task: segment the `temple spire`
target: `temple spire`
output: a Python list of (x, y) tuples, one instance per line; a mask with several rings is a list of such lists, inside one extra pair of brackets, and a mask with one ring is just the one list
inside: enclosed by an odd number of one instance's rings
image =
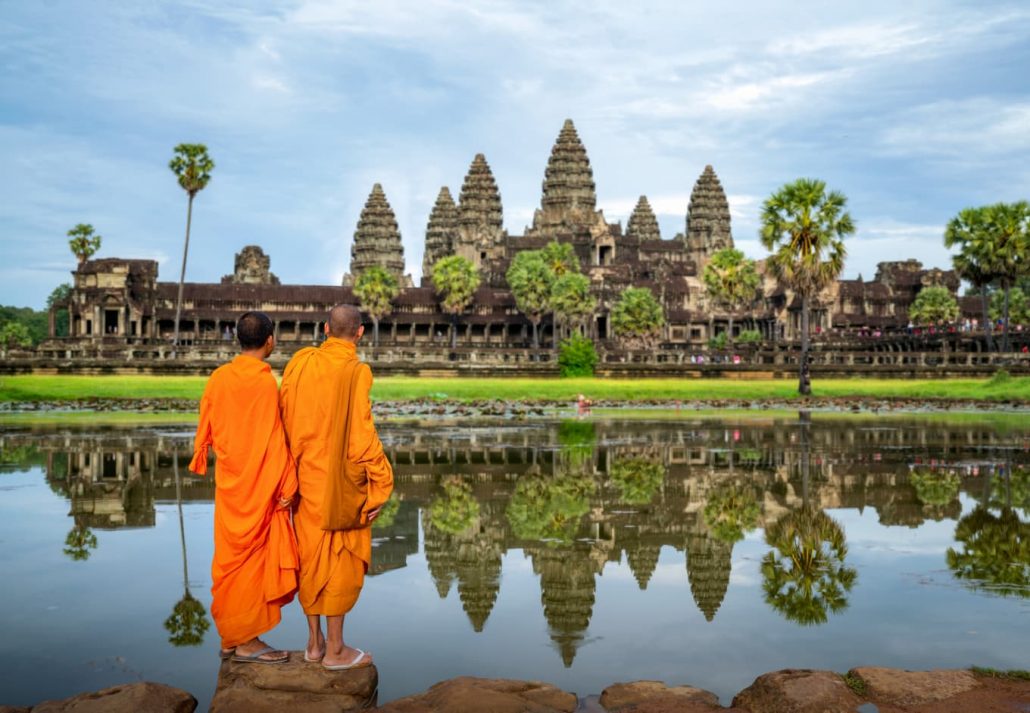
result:
[(531, 233), (553, 233), (571, 229), (577, 226), (591, 226), (595, 222), (596, 196), (594, 179), (588, 156), (571, 119), (566, 119), (553, 147), (545, 170), (541, 208), (535, 212)]
[(458, 223), (458, 209), (448, 188), (445, 186), (441, 188), (429, 218), (426, 230), (425, 246), (422, 271), (423, 277), (429, 278), (433, 266), (439, 259), (454, 254)]
[(660, 229), (655, 215), (646, 196), (641, 195), (627, 223), (626, 238), (639, 242), (661, 240)]
[(354, 235), (354, 241), (351, 248), (350, 279), (355, 280), (371, 265), (380, 265), (391, 273), (403, 284), (404, 280), (404, 265), (403, 247), (397, 221), (380, 183), (375, 183), (360, 216)]
[(485, 262), (502, 256), (504, 248), (503, 216), (501, 198), (495, 179), (484, 155), (480, 153), (474, 157), (461, 189), (458, 208), (458, 231), (454, 252), (471, 260), (479, 269)]
[(733, 247), (728, 200), (719, 180), (711, 165), (707, 165), (693, 187), (687, 214), (685, 240), (687, 251), (704, 258), (723, 248)]

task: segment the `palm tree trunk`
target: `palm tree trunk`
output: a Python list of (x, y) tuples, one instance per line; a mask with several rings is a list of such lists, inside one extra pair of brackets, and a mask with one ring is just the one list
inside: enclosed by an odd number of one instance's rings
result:
[(987, 286), (985, 283), (981, 288), (982, 316), (982, 321), (988, 352), (994, 352), (992, 332), (993, 331), (989, 316), (987, 290)]
[(182, 500), (180, 478), (178, 464), (178, 454), (177, 450), (173, 452), (173, 463), (177, 502), (180, 531), (180, 536), (184, 578), (184, 589), (186, 594), (189, 595), (188, 582), (188, 572), (186, 548), (182, 507)]
[(373, 316), (373, 348), (378, 347), (379, 343), (379, 319), (375, 316)]
[(176, 305), (176, 309), (174, 323), (174, 330), (172, 352), (172, 359), (176, 358), (180, 331), (180, 321), (184, 282), (185, 272), (187, 261), (190, 232), (192, 209), (194, 194), (190, 192), (188, 202), (188, 211), (184, 247)]
[(1003, 336), (1002, 351), (1008, 353), (1011, 348), (1009, 337), (1009, 306), (1010, 288), (1007, 283), (1003, 285), (1004, 293), (1004, 302), (1003, 317), (1004, 321), (1003, 326)]
[(802, 480), (802, 489), (803, 507), (807, 509), (809, 502), (810, 460), (810, 438), (811, 414), (808, 410), (799, 412), (799, 419), (801, 423), (801, 458)]
[(727, 345), (731, 344), (733, 340), (733, 317), (731, 313), (728, 318)]
[(534, 351), (540, 348), (538, 328), (539, 323), (539, 319), (531, 320), (532, 330), (532, 344)]
[(452, 350), (456, 349), (457, 339), (457, 334), (458, 316), (456, 312), (451, 314), (451, 348)]
[(811, 391), (808, 359), (809, 361), (810, 338), (809, 334), (810, 320), (809, 297), (805, 294), (802, 298), (801, 351), (799, 367), (799, 394), (804, 395), (810, 395)]

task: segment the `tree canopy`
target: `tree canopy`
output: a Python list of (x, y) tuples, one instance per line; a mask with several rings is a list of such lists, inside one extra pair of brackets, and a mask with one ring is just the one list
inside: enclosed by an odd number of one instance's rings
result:
[(177, 176), (179, 185), (184, 189), (191, 198), (206, 187), (210, 180), (215, 164), (208, 154), (206, 144), (197, 144), (181, 143), (174, 148), (174, 155), (169, 163), (169, 167)]
[(79, 223), (67, 232), (69, 239), (69, 247), (77, 259), (80, 266), (97, 252), (101, 246), (102, 240), (102, 235), (96, 234), (92, 224)]
[(743, 252), (734, 248), (725, 248), (714, 253), (703, 272), (703, 281), (707, 293), (712, 301), (730, 311), (749, 308), (753, 305), (757, 297), (761, 279), (757, 271), (755, 261), (745, 257)]
[(924, 325), (937, 325), (953, 323), (957, 320), (960, 313), (958, 303), (948, 288), (943, 286), (932, 286), (921, 289), (909, 310), (909, 317), (915, 324)]
[(662, 307), (648, 288), (627, 288), (620, 296), (618, 300), (612, 307), (610, 315), (613, 332), (619, 338), (634, 346), (648, 348), (660, 335), (665, 319)]
[(506, 274), (506, 279), (516, 302), (516, 306), (529, 320), (533, 328), (533, 348), (539, 348), (538, 326), (544, 315), (549, 311), (551, 291), (554, 280), (554, 274), (541, 251), (519, 251), (515, 256)]
[(572, 272), (565, 272), (554, 281), (551, 292), (550, 302), (554, 315), (555, 321), (567, 329), (574, 327), (581, 327), (592, 314), (596, 308), (596, 300), (590, 292), (590, 280), (586, 276)]
[(373, 345), (378, 347), (379, 337), (379, 320), (392, 311), (392, 302), (400, 292), (397, 279), (389, 272), (381, 266), (373, 265), (364, 270), (355, 282), (353, 290), (360, 302), (362, 308), (372, 318), (374, 326)]

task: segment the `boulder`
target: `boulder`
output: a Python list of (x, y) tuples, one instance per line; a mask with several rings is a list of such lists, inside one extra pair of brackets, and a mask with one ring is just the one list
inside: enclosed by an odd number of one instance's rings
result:
[(197, 708), (197, 700), (190, 694), (182, 690), (158, 683), (142, 682), (111, 687), (95, 692), (84, 693), (62, 700), (50, 700), (42, 702), (31, 708), (32, 713), (137, 713), (144, 710), (150, 713), (191, 713)]
[(423, 693), (395, 700), (378, 709), (382, 713), (437, 713), (467, 711), (479, 713), (572, 713), (577, 710), (578, 701), (576, 696), (543, 682), (460, 677), (438, 683)]
[(980, 687), (981, 683), (970, 670), (948, 670), (914, 671), (877, 667), (861, 667), (850, 670), (849, 675), (860, 677), (866, 686), (866, 693), (872, 700), (887, 704), (902, 706), (913, 706), (943, 700)]
[(609, 713), (630, 713), (634, 711), (645, 711), (657, 713), (663, 711), (689, 713), (722, 710), (716, 695), (706, 690), (688, 686), (680, 686), (670, 687), (658, 681), (638, 681), (630, 683), (617, 683), (605, 688), (600, 697), (600, 705)]
[(270, 713), (291, 710), (303, 711), (307, 713), (340, 713), (375, 707), (379, 674), (374, 665), (345, 671), (328, 671), (319, 664), (304, 662), (302, 652), (291, 652), (289, 662), (273, 665), (224, 661), (219, 672), (217, 687), (209, 711), (213, 713)]
[(16, 706), (4, 705), (0, 705), (0, 713), (31, 713), (31, 707)]
[(744, 709), (750, 713), (855, 713), (863, 701), (850, 690), (838, 673), (827, 671), (786, 669), (761, 675), (748, 687), (734, 697), (732, 706)]

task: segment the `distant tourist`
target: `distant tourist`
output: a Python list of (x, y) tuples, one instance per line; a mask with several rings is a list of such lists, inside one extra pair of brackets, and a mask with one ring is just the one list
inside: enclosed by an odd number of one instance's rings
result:
[[(307, 618), (309, 636), (304, 656), (307, 661), (320, 661), (325, 669), (341, 670), (371, 665), (371, 654), (343, 643), (343, 620), (359, 597), (371, 559), (371, 525), (393, 492), (393, 473), (373, 421), (369, 396), (373, 381), (370, 367), (359, 360), (356, 346), (364, 332), (358, 308), (340, 304), (330, 311), (326, 329), (327, 340), (318, 348), (308, 347), (297, 352), (284, 370), (280, 393), (280, 406), (289, 442), (298, 464), (300, 500), (294, 517), (300, 560), (299, 600)], [(326, 617), (326, 635), (321, 632), (321, 615)]]
[(262, 312), (248, 312), (240, 317), (237, 331), (242, 353), (214, 371), (206, 385), (200, 404), (200, 414), (190, 471), (206, 475), (209, 447), (213, 446), (216, 454), (214, 545), (211, 613), (222, 640), (222, 657), (235, 661), (269, 664), (284, 663), (289, 653), (275, 649), (257, 638), (280, 623), (282, 606), (292, 601), (298, 586), (296, 541), (290, 521), (290, 507), (298, 486), (294, 462), (288, 449), (278, 407), (278, 388), (266, 360), (275, 347), (272, 321)]
[(226, 325), (223, 335), (223, 339), (226, 341), (231, 341), (233, 338), (233, 334), (229, 326)]
[(577, 400), (577, 416), (582, 417), (589, 415), (592, 404), (591, 400), (586, 398), (584, 394), (579, 394)]

